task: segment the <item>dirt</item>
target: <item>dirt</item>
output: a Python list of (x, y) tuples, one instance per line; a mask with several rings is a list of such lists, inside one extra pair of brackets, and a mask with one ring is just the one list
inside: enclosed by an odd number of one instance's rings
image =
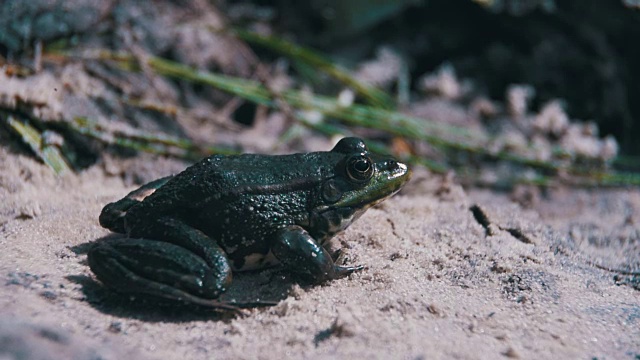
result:
[[(432, 359), (443, 358), (636, 358), (640, 356), (640, 293), (638, 289), (640, 190), (559, 190), (541, 194), (525, 208), (498, 192), (462, 189), (453, 179), (435, 176), (419, 169), (402, 193), (370, 210), (334, 241), (333, 247), (345, 249), (345, 263), (366, 265), (364, 271), (321, 285), (306, 284), (280, 268), (237, 274), (226, 300), (278, 301), (277, 306), (249, 309), (244, 317), (231, 317), (204, 310), (178, 309), (121, 297), (100, 285), (88, 269), (85, 253), (91, 242), (110, 234), (98, 225), (97, 216), (104, 204), (119, 198), (132, 189), (121, 177), (109, 176), (99, 164), (79, 173), (57, 177), (35, 159), (0, 148), (0, 309), (0, 354), (9, 358), (48, 359), (64, 357), (82, 359), (105, 358), (194, 359), (368, 358)], [(158, 177), (174, 169), (156, 170)]]

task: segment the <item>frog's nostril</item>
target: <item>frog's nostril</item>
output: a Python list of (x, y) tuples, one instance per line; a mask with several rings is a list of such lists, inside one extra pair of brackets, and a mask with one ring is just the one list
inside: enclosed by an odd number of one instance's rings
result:
[(391, 171), (395, 171), (400, 170), (407, 167), (406, 166), (406, 165), (400, 163), (394, 160), (386, 160), (383, 167), (386, 170)]
[(386, 172), (390, 174), (394, 177), (401, 177), (408, 174), (409, 170), (406, 164), (393, 160), (385, 160), (381, 167), (382, 171)]

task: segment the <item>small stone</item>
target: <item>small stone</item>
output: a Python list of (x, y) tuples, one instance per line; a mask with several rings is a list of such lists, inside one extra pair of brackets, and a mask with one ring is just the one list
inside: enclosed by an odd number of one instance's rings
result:
[(245, 328), (237, 323), (232, 323), (229, 327), (225, 332), (226, 334), (237, 335), (243, 336), (246, 332)]
[(534, 97), (535, 93), (534, 88), (528, 85), (515, 84), (508, 87), (506, 97), (508, 110), (511, 115), (517, 118), (522, 117), (527, 113), (529, 105), (530, 100)]
[(290, 301), (284, 300), (286, 301), (281, 301), (277, 306), (273, 307), (271, 312), (276, 315), (280, 317), (284, 317), (289, 311), (291, 307), (290, 305)]
[(291, 288), (289, 292), (289, 295), (293, 297), (294, 299), (299, 300), (300, 300), (305, 292), (305, 290), (297, 284), (294, 284)]
[(21, 206), (19, 209), (19, 214), (15, 217), (18, 219), (25, 220), (29, 219), (33, 219), (39, 216), (42, 212), (39, 203), (34, 201), (35, 202), (30, 202), (29, 204)]
[(419, 81), (418, 87), (424, 92), (438, 95), (448, 99), (457, 99), (467, 92), (467, 90), (458, 80), (454, 68), (449, 64), (442, 65), (436, 72), (423, 77)]
[(516, 350), (511, 347), (509, 347), (503, 354), (504, 356), (515, 359), (520, 358), (520, 356)]
[(52, 291), (47, 290), (42, 292), (39, 295), (48, 300), (53, 300), (57, 299), (58, 295)]
[(427, 306), (427, 311), (432, 314), (442, 316), (442, 314), (441, 309), (437, 306), (434, 304), (432, 303)]
[(114, 321), (110, 323), (108, 330), (113, 333), (118, 333), (122, 332), (123, 329), (122, 322), (118, 321)]
[(334, 321), (330, 328), (331, 333), (335, 336), (340, 338), (345, 337), (351, 337), (355, 335), (354, 326), (350, 322), (339, 316)]

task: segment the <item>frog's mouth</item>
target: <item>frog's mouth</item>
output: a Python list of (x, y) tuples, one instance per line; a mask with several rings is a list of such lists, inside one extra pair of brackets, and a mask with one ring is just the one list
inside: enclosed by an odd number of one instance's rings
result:
[(395, 161), (388, 160), (382, 162), (376, 163), (375, 172), (368, 184), (362, 188), (345, 193), (341, 199), (330, 206), (334, 208), (339, 207), (368, 208), (377, 204), (387, 198), (397, 193), (402, 187), (411, 177), (411, 173), (406, 164)]

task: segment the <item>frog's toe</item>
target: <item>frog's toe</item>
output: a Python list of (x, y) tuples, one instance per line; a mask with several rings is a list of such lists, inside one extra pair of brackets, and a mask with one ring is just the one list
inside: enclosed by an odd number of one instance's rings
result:
[(349, 275), (354, 272), (363, 270), (364, 266), (360, 265), (356, 266), (342, 266), (336, 265), (334, 266), (335, 272), (335, 278), (341, 278)]
[(344, 255), (344, 251), (340, 248), (338, 249), (332, 253), (331, 252), (331, 257), (334, 262), (339, 262), (339, 258), (340, 260)]
[(236, 304), (210, 299), (201, 298), (190, 294), (182, 294), (181, 300), (190, 304), (212, 309), (218, 311), (223, 311), (228, 312), (234, 315), (242, 317), (246, 317), (248, 314), (246, 310), (239, 306), (236, 306)]

